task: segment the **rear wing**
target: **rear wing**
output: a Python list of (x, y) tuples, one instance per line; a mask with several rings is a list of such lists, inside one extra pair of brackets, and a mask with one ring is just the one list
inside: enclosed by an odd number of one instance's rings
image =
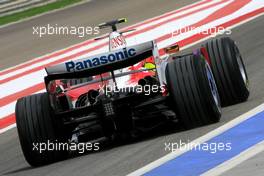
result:
[(158, 50), (156, 46), (155, 41), (150, 41), (144, 43), (109, 52), (93, 56), (76, 60), (70, 61), (46, 68), (47, 75), (45, 78), (45, 82), (47, 86), (50, 81), (61, 79), (67, 79), (82, 78), (92, 76), (111, 71), (127, 67), (135, 64), (143, 60), (152, 56), (156, 58), (158, 54)]

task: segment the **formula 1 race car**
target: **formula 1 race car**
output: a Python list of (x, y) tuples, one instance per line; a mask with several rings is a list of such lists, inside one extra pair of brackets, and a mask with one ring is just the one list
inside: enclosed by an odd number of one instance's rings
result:
[(125, 22), (127, 19), (118, 19), (98, 25), (102, 28), (112, 27), (112, 33), (97, 39), (109, 38), (109, 52), (85, 58), (70, 61), (46, 68), (47, 75), (45, 78), (46, 92), (28, 96), (18, 99), (16, 106), (16, 116), (17, 128), (23, 153), (28, 163), (33, 166), (40, 166), (61, 160), (67, 156), (67, 151), (51, 150), (40, 152), (33, 149), (33, 144), (46, 142), (63, 143), (71, 142), (74, 136), (75, 141), (84, 139), (90, 142), (102, 137), (112, 140), (118, 138), (126, 139), (137, 134), (152, 129), (160, 124), (177, 122), (187, 129), (218, 122), (221, 116), (221, 106), (227, 106), (246, 101), (249, 95), (248, 78), (239, 50), (234, 41), (227, 37), (212, 39), (191, 53), (184, 55), (179, 55), (179, 45), (174, 45), (158, 50), (155, 40), (131, 46), (127, 45), (124, 33), (133, 31), (133, 29), (125, 31), (118, 31), (116, 25)]

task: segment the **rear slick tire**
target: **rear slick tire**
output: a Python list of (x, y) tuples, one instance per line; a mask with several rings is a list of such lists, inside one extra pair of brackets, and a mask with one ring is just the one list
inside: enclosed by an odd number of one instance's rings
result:
[(207, 50), (209, 55), (209, 59), (211, 63), (211, 66), (219, 92), (220, 97), (222, 106), (227, 106), (246, 101), (249, 96), (249, 81), (243, 60), (238, 48), (233, 40), (228, 37), (221, 37), (223, 38), (218, 38), (211, 40), (204, 45)]
[(220, 101), (216, 85), (210, 67), (204, 58), (200, 58), (203, 56), (188, 55), (180, 58), (177, 58), (168, 63), (166, 70), (166, 77), (169, 94), (171, 98), (171, 102), (172, 108), (176, 113), (180, 121), (186, 129), (191, 129), (196, 127), (213, 123), (218, 122), (221, 116), (221, 108)]
[[(52, 109), (49, 102), (49, 98), (47, 93), (41, 93), (21, 98), (17, 101), (16, 108), (16, 119), (18, 134), (22, 150), (26, 160), (31, 166), (40, 166), (49, 164), (66, 158), (68, 152), (64, 150), (48, 150), (40, 151), (40, 145), (44, 145), (45, 142), (47, 148), (48, 143), (57, 144), (60, 142), (68, 142), (64, 137), (64, 141), (61, 134), (62, 130), (61, 126), (56, 122), (52, 113)], [(38, 145), (38, 147), (35, 146)]]

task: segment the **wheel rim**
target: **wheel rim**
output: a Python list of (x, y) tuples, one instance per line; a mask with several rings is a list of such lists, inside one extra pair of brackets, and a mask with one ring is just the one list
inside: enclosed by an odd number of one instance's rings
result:
[(211, 92), (213, 96), (214, 101), (217, 107), (219, 112), (220, 112), (220, 108), (221, 108), (219, 96), (216, 84), (214, 78), (213, 74), (212, 73), (211, 69), (208, 63), (206, 61), (206, 72), (210, 88)]

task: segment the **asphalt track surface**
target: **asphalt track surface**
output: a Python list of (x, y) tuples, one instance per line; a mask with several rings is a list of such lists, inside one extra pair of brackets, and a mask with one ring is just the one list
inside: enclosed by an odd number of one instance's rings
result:
[(264, 171), (263, 162), (264, 152), (263, 152), (250, 159), (246, 162), (242, 163), (235, 167), (225, 173), (226, 176), (243, 175), (251, 175), (251, 174), (255, 176), (259, 176), (263, 175)]
[[(103, 151), (96, 153), (87, 154), (50, 165), (38, 168), (31, 168), (24, 159), (18, 140), (16, 129), (13, 129), (0, 135), (0, 175), (108, 175), (125, 175), (157, 159), (166, 154), (164, 142), (176, 142), (193, 140), (222, 125), (264, 102), (264, 75), (263, 70), (264, 66), (263, 51), (264, 41), (263, 33), (264, 23), (264, 16), (261, 16), (232, 30), (232, 38), (236, 40), (243, 56), (247, 69), (250, 81), (251, 96), (247, 102), (232, 106), (223, 109), (222, 119), (219, 123), (187, 131), (178, 130), (172, 131), (167, 131), (160, 129), (160, 132), (156, 132), (127, 145), (122, 145), (111, 147)], [(37, 19), (5, 28), (0, 29), (0, 34), (1, 38), (0, 45), (1, 47), (0, 52), (3, 57), (0, 61), (1, 69), (11, 66), (52, 51), (63, 48), (75, 43), (80, 42), (80, 38), (64, 38), (56, 40), (56, 35), (42, 40), (32, 37), (32, 25), (39, 25), (54, 22), (60, 23), (93, 25), (112, 18), (121, 17), (125, 16), (132, 20), (128, 25), (175, 9), (188, 4), (192, 3), (192, 1), (169, 1), (171, 0), (159, 1), (144, 0), (140, 1), (127, 1), (123, 2), (122, 0), (108, 1), (97, 0), (92, 2), (50, 15), (46, 15)], [(261, 173), (261, 167), (255, 167), (254, 173), (242, 171), (248, 169), (245, 165), (256, 164), (263, 163), (261, 157), (250, 159), (250, 163), (239, 165), (239, 173), (237, 167), (229, 171), (229, 175), (234, 175), (236, 173), (247, 174)]]

